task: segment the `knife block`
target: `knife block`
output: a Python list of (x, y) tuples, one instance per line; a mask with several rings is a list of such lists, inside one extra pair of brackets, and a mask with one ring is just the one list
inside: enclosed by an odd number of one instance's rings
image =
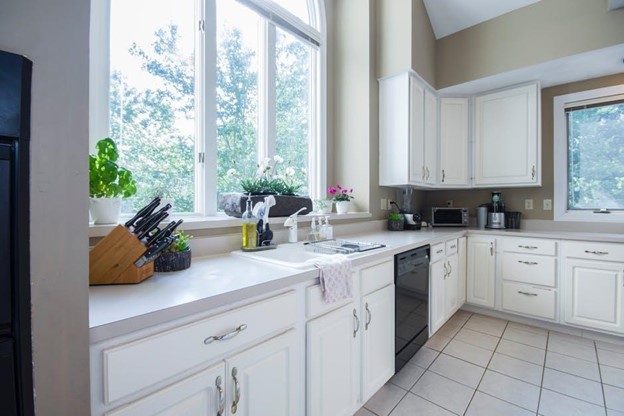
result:
[(140, 267), (135, 267), (134, 262), (140, 258), (147, 249), (125, 226), (118, 225), (89, 252), (89, 285), (134, 284), (139, 283), (154, 274), (154, 266), (153, 262), (148, 263)]

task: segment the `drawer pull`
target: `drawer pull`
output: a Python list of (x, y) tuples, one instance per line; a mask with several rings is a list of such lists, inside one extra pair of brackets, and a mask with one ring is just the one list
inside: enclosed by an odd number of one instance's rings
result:
[(217, 416), (222, 416), (224, 415), (225, 407), (225, 397), (224, 392), (222, 386), (222, 379), (220, 375), (216, 379), (216, 386), (218, 393), (218, 407)]
[(204, 340), (204, 344), (208, 345), (209, 344), (215, 341), (223, 341), (228, 340), (236, 336), (241, 332), (248, 328), (246, 324), (242, 324), (235, 329), (235, 330), (222, 335), (216, 336), (212, 336), (208, 337)]
[(450, 247), (451, 249), (455, 249), (456, 247), (456, 245), (451, 245)]
[(518, 291), (517, 293), (522, 294), (528, 296), (538, 296), (538, 294), (534, 293), (526, 292), (522, 291)]
[(353, 309), (354, 322), (356, 326), (355, 327), (353, 331), (353, 337), (355, 338), (358, 331), (359, 331), (360, 323), (358, 316), (357, 318), (357, 313), (356, 309)]
[(365, 330), (368, 330), (368, 328), (372, 320), (372, 314), (369, 308), (369, 307), (368, 303), (365, 304), (365, 308), (367, 315), (367, 320), (365, 323)]
[(610, 252), (602, 251), (595, 251), (585, 250), (584, 252), (588, 254), (603, 255), (608, 255), (609, 253)]
[(439, 250), (438, 251), (437, 249), (436, 254), (440, 254), (443, 253), (444, 250), (442, 249)]
[(518, 245), (519, 248), (529, 249), (531, 250), (538, 249), (538, 246), (532, 246), (522, 245)]
[(234, 414), (237, 412), (237, 406), (240, 400), (240, 386), (239, 382), (237, 378), (237, 369), (235, 366), (232, 370), (232, 377), (234, 384), (234, 397), (231, 408), (231, 413)]
[(526, 261), (518, 260), (518, 264), (519, 263), (527, 265), (536, 265), (539, 263), (537, 262)]

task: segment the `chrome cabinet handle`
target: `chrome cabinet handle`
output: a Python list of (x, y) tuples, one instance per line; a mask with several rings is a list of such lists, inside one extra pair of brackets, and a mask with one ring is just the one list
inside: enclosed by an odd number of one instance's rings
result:
[(365, 308), (367, 315), (367, 320), (365, 324), (365, 330), (368, 330), (368, 328), (372, 320), (372, 315), (368, 305), (368, 303), (365, 304)]
[(423, 181), (425, 180), (425, 167), (423, 164), (422, 168), (422, 172), (421, 176)]
[(538, 263), (539, 262), (534, 262), (518, 260), (518, 264), (519, 263), (527, 265), (537, 265)]
[(426, 171), (426, 179), (428, 180), (430, 176), (430, 173), (428, 167), (425, 167)]
[(450, 247), (451, 249), (455, 249), (456, 247), (456, 245), (451, 245)]
[(535, 246), (519, 245), (517, 246), (520, 248), (521, 248), (533, 250), (538, 248), (539, 247)]
[(218, 376), (215, 382), (218, 394), (218, 407), (217, 416), (222, 416), (224, 415), (225, 407), (225, 397), (224, 392), (222, 386), (222, 380), (221, 376)]
[(610, 252), (602, 251), (595, 251), (585, 250), (584, 252), (588, 254), (603, 255), (608, 255), (609, 253)]
[(526, 292), (522, 291), (518, 291), (517, 293), (522, 294), (528, 296), (538, 296), (538, 294), (534, 293)]
[(452, 273), (452, 267), (450, 262), (447, 262), (448, 264), (449, 271), (448, 272), (449, 277)]
[(436, 254), (440, 254), (444, 252), (444, 250), (442, 249), (439, 250), (438, 251), (437, 249)]
[(494, 252), (494, 244), (492, 241), (490, 244), (490, 255), (493, 256)]
[(360, 326), (360, 322), (358, 317), (357, 316), (357, 312), (355, 308), (353, 310), (353, 314), (355, 321), (356, 326), (355, 327), (353, 333), (353, 337), (355, 338), (357, 333), (359, 330)]
[(228, 333), (216, 336), (210, 336), (205, 339), (203, 343), (207, 345), (215, 341), (223, 341), (228, 340), (236, 336), (241, 332), (248, 328), (246, 324), (241, 324), (241, 325), (237, 327), (234, 331), (228, 332)]
[(236, 413), (238, 404), (240, 400), (240, 387), (239, 382), (237, 378), (237, 369), (235, 366), (232, 370), (232, 376), (234, 383), (234, 399), (232, 403), (231, 409), (231, 413), (234, 414)]
[(447, 263), (443, 263), (444, 273), (443, 279), (446, 279), (447, 275), (448, 277)]
[(536, 175), (536, 166), (534, 165), (532, 165), (532, 175), (531, 179), (534, 180)]
[(442, 178), (441, 182), (444, 183), (445, 179), (445, 171), (446, 170), (442, 169)]

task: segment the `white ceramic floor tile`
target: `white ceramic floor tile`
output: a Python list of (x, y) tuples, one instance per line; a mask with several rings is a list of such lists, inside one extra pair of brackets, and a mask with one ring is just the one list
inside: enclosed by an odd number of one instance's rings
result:
[(597, 362), (596, 350), (593, 346), (589, 347), (578, 343), (571, 342), (558, 338), (551, 338), (548, 343), (548, 351), (570, 356), (592, 362)]
[(450, 411), (460, 415), (464, 413), (474, 393), (474, 389), (465, 386), (461, 384), (429, 371), (427, 371), (416, 384), (411, 391), (415, 394), (440, 406)]
[(597, 364), (572, 357), (548, 351), (546, 359), (546, 367), (550, 368), (596, 381), (601, 381)]
[(607, 415), (610, 416), (624, 416), (624, 412), (622, 412), (615, 410), (611, 409), (607, 409)]
[(519, 323), (511, 321), (510, 321), (508, 325), (508, 328), (512, 328), (517, 329), (528, 332), (531, 332), (537, 334), (548, 335), (548, 330), (543, 328), (538, 327)]
[(425, 343), (425, 347), (438, 351), (442, 351), (451, 340), (451, 338), (449, 337), (444, 336), (436, 334), (435, 334)]
[(357, 411), (354, 416), (376, 416), (375, 414), (363, 407)]
[(435, 359), (439, 353), (439, 352), (429, 348), (423, 347), (412, 357), (412, 359), (407, 363), (417, 365), (423, 368), (427, 368)]
[(454, 414), (426, 400), (411, 393), (408, 393), (391, 413), (390, 416), (420, 416), (418, 415), (427, 416), (453, 416)]
[(596, 345), (598, 349), (608, 350), (609, 351), (618, 352), (624, 354), (624, 342), (623, 344), (619, 344), (611, 343), (603, 341), (596, 341)]
[(469, 406), (465, 416), (529, 416), (534, 415), (534, 413), (481, 392), (477, 391)]
[(489, 369), (517, 379), (533, 384), (537, 386), (541, 386), (542, 379), (543, 367), (529, 362), (498, 353), (495, 353), (493, 356), (488, 368)]
[(472, 313), (466, 311), (458, 310), (448, 321), (450, 324), (457, 326), (463, 326), (468, 320), (472, 315)]
[(486, 367), (493, 353), (492, 351), (488, 350), (457, 340), (452, 340), (445, 348), (443, 351), (444, 353), (480, 366), (482, 367)]
[(624, 370), (613, 367), (606, 366), (604, 365), (600, 365), (600, 370), (602, 378), (602, 383), (622, 388), (624, 388)]
[(467, 362), (443, 353), (438, 356), (438, 357), (429, 368), (429, 370), (458, 382), (472, 388), (476, 388), (485, 370), (484, 368)]
[(527, 345), (504, 339), (502, 339), (499, 344), (495, 352), (497, 352), (540, 365), (544, 364), (545, 350)]
[(486, 317), (486, 316), (474, 314), (470, 318), (463, 327), (470, 329), (480, 332), (499, 337), (501, 336), (507, 324), (507, 321), (496, 318)]
[(425, 369), (419, 366), (412, 364), (408, 363), (396, 374), (388, 381), (393, 384), (406, 390), (410, 390), (422, 375), (424, 373)]
[(619, 388), (607, 385), (604, 385), (604, 391), (606, 404), (607, 408), (619, 411), (624, 411), (624, 389)]
[(462, 341), (467, 343), (473, 345), (493, 351), (496, 347), (500, 339), (500, 338), (480, 332), (475, 331), (467, 328), (463, 328), (455, 335), (454, 339)]
[(545, 416), (605, 416), (605, 408), (583, 401), (545, 389), (542, 389), (538, 414)]
[(452, 324), (449, 322), (447, 322), (434, 334), (444, 336), (449, 338), (453, 338), (460, 330), (462, 326)]
[(503, 334), (502, 338), (538, 348), (545, 349), (546, 347), (547, 338), (548, 338), (546, 333), (537, 333), (517, 328), (512, 326), (508, 326)]
[(537, 411), (539, 399), (540, 388), (534, 385), (488, 370), (487, 370), (478, 388), (478, 390), (500, 399), (534, 412)]
[(367, 409), (380, 416), (388, 416), (392, 410), (407, 393), (406, 391), (397, 386), (387, 383), (368, 400), (364, 406)]
[(599, 406), (604, 406), (604, 401), (601, 384), (597, 382), (548, 368), (544, 369), (544, 375), (542, 387), (551, 390), (579, 399), (590, 402)]
[(624, 354), (607, 350), (599, 349), (598, 354), (599, 361), (601, 365), (606, 365), (617, 368), (624, 369)]
[(594, 341), (591, 339), (555, 331), (550, 331), (550, 340), (555, 339), (575, 343), (591, 348), (594, 347)]

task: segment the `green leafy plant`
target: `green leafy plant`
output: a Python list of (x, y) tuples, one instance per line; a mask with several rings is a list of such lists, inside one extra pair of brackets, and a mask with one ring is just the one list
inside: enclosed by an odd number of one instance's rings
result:
[[(285, 160), (276, 154), (273, 158), (266, 158), (257, 166), (257, 170), (254, 176), (249, 178), (240, 179), (240, 185), (245, 194), (260, 195), (267, 194), (290, 195), (295, 195), (303, 185), (295, 177), (295, 169), (290, 166), (285, 169), (284, 173), (280, 173), (278, 167)], [(230, 169), (226, 174), (232, 178), (238, 178), (241, 174), (235, 169)]]
[(186, 251), (186, 250), (190, 249), (189, 242), (193, 237), (193, 236), (186, 233), (182, 230), (177, 230), (172, 233), (172, 235), (177, 235), (178, 239), (170, 246), (162, 252), (170, 252), (170, 253)]
[(133, 196), (137, 192), (136, 183), (131, 173), (128, 169), (118, 166), (117, 162), (119, 155), (115, 142), (109, 138), (105, 138), (97, 142), (96, 146), (97, 150), (97, 155), (89, 155), (89, 196), (93, 198), (112, 198), (121, 197), (125, 198)]
[(402, 214), (391, 212), (388, 217), (389, 221), (403, 221), (403, 217)]

